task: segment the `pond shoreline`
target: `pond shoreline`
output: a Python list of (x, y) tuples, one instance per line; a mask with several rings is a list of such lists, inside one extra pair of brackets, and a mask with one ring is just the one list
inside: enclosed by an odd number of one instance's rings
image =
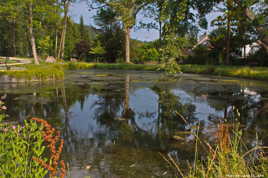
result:
[[(14, 71), (10, 70), (4, 71), (0, 71), (0, 83), (6, 83), (20, 81), (27, 82), (38, 81), (59, 80), (63, 80), (65, 75), (65, 71), (72, 70), (85, 70), (89, 69), (110, 70), (122, 70), (145, 71), (156, 71), (161, 72), (160, 65), (156, 64), (131, 64), (119, 63), (115, 64), (105, 63), (100, 63), (72, 62), (66, 63), (47, 64), (35, 65), (24, 65), (25, 70)], [(186, 65), (180, 65), (181, 70), (183, 73), (194, 74), (204, 74), (213, 76), (232, 77), (240, 78), (257, 80), (266, 81), (268, 80), (268, 67), (261, 67), (233, 66), (224, 66), (202, 65)]]

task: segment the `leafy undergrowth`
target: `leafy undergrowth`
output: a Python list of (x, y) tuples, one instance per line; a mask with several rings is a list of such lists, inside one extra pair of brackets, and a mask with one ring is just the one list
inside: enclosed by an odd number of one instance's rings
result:
[(60, 132), (51, 127), (45, 120), (35, 118), (29, 121), (25, 121), (23, 125), (17, 124), (12, 124), (8, 122), (3, 122), (4, 116), (1, 112), (7, 108), (1, 105), (3, 104), (0, 100), (0, 177), (17, 177), (38, 178), (47, 176), (52, 177), (58, 176), (59, 177), (64, 178), (66, 174), (66, 169), (64, 161), (60, 159), (63, 147), (64, 142), (60, 137)]

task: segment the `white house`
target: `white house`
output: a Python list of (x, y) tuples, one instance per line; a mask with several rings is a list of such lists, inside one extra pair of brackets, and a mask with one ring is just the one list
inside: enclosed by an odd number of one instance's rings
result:
[(247, 45), (246, 44), (244, 48), (241, 48), (242, 53), (241, 57), (244, 58), (248, 57), (248, 56), (257, 52), (261, 47), (258, 43), (255, 42), (253, 43)]

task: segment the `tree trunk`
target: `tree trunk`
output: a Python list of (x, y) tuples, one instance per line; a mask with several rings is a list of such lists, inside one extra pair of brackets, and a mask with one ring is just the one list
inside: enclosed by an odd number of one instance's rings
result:
[[(56, 28), (56, 31), (55, 31), (55, 51), (54, 51), (54, 55), (56, 57), (57, 56), (57, 51), (58, 51), (58, 32)], [(57, 28), (57, 27), (56, 27)]]
[(231, 23), (230, 25), (231, 21), (230, 23), (231, 20), (230, 15), (230, 8), (231, 4), (230, 3), (232, 2), (228, 1), (227, 2), (228, 11), (227, 14), (228, 12), (227, 17), (227, 32), (226, 36), (227, 34), (226, 45), (226, 65), (229, 65), (230, 63), (230, 41), (231, 27), (230, 29)]
[[(159, 16), (159, 17), (158, 21), (159, 19), (159, 50), (162, 46), (162, 27), (161, 14), (161, 10)], [(161, 58), (159, 57), (158, 63), (160, 64), (161, 62)]]
[(16, 48), (16, 28), (17, 30), (16, 25), (16, 19), (14, 19), (12, 25), (13, 26), (12, 31), (12, 46), (13, 50), (12, 55), (15, 56), (17, 55)]
[(34, 58), (34, 62), (35, 64), (39, 64), (38, 53), (37, 55), (36, 45), (35, 38), (33, 32), (33, 4), (31, 3), (29, 3), (28, 10), (29, 10), (29, 14), (28, 19), (29, 17), (29, 22), (28, 27), (31, 45), (32, 50), (32, 54)]
[(130, 63), (130, 28), (126, 27), (125, 28), (125, 61), (126, 63)]
[(226, 64), (229, 65), (230, 63), (230, 20), (228, 16), (227, 29), (227, 34), (226, 49)]
[(63, 59), (64, 55), (65, 45), (66, 34), (67, 28), (68, 12), (69, 10), (70, 0), (65, 0), (64, 3), (64, 16), (63, 29), (61, 35), (60, 45), (57, 58), (59, 59)]

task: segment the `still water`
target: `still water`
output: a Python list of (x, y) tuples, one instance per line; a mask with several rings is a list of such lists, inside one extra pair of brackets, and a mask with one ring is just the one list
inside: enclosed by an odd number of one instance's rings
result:
[[(244, 132), (243, 140), (248, 146), (263, 145), (268, 145), (268, 84), (260, 81), (186, 74), (175, 77), (167, 76), (161, 73), (147, 72), (119, 71), (112, 70), (108, 71), (91, 70), (83, 71), (69, 72), (64, 81), (59, 82), (27, 84), (0, 84), (0, 95), (8, 108), (7, 112), (10, 120), (21, 122), (32, 117), (38, 117), (46, 119), (55, 127), (60, 130), (65, 141), (63, 157), (68, 164), (70, 177), (79, 178), (89, 177), (94, 178), (122, 178), (133, 177), (137, 178), (162, 177), (177, 177), (176, 170), (165, 161), (161, 155), (169, 155), (183, 168), (194, 161), (195, 143), (195, 138), (192, 134), (198, 129), (199, 137), (211, 143), (215, 142), (218, 123), (241, 122)], [(199, 148), (201, 153), (203, 148)]]

